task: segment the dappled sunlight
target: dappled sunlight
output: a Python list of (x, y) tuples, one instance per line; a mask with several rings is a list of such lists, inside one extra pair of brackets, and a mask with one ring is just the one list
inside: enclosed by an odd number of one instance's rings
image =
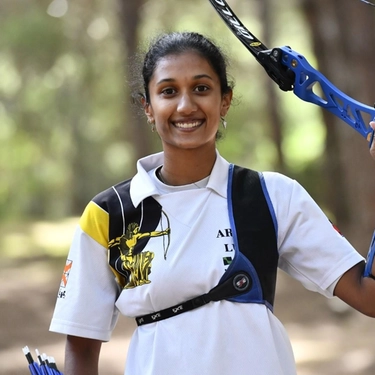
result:
[(74, 230), (78, 223), (78, 218), (70, 218), (57, 223), (43, 222), (38, 222), (33, 225), (31, 233), (32, 234), (31, 238), (37, 246), (45, 249), (48, 254), (48, 249), (55, 250), (60, 250), (60, 252), (66, 253), (69, 247), (73, 237)]
[(74, 231), (79, 219), (75, 217), (54, 222), (42, 221), (37, 221), (33, 223), (13, 223), (3, 224), (0, 228), (1, 237), (0, 242), (0, 257), (13, 259), (22, 257), (29, 258), (45, 255), (58, 257), (66, 255), (73, 237)]
[(47, 14), (51, 16), (52, 17), (58, 18), (62, 17), (67, 13), (68, 9), (68, 4), (67, 0), (53, 0), (49, 5), (47, 9)]
[(88, 35), (93, 39), (97, 40), (101, 40), (105, 38), (108, 34), (110, 30), (110, 28), (107, 21), (104, 17), (100, 17), (91, 22), (87, 30)]
[(319, 362), (331, 359), (338, 355), (338, 351), (336, 347), (330, 343), (317, 340), (293, 340), (292, 344), (296, 361), (299, 364), (309, 362)]
[[(321, 340), (293, 340), (292, 342), (298, 370), (300, 369), (299, 374), (303, 375), (306, 371), (311, 371), (308, 369), (327, 368), (325, 369), (334, 368), (336, 371), (329, 374), (372, 374), (375, 367), (375, 362), (372, 350), (368, 348), (355, 349), (347, 351), (343, 350), (342, 345), (339, 343), (334, 344), (325, 342)], [(311, 372), (306, 372), (307, 375)]]
[(373, 332), (373, 328), (370, 332), (366, 330), (366, 323), (370, 323), (370, 319), (356, 314), (341, 324), (340, 319), (333, 316), (329, 323), (326, 322), (310, 324), (287, 324), (287, 328), (292, 344), (297, 366), (300, 375), (306, 375), (313, 374), (310, 370), (315, 369), (315, 375), (320, 368), (333, 369), (329, 374), (372, 374), (375, 369), (375, 359), (373, 355), (372, 348), (374, 341), (372, 338)]
[(299, 364), (325, 361), (333, 359), (340, 354), (340, 349), (332, 339), (336, 337), (340, 334), (340, 327), (333, 322), (328, 324), (323, 322), (322, 323), (316, 322), (311, 325), (298, 323), (286, 324), (286, 328), (291, 338), (294, 353), (296, 361)]
[(351, 352), (346, 354), (342, 359), (342, 367), (347, 369), (345, 370), (354, 374), (358, 374), (371, 367), (374, 368), (374, 364), (375, 362), (372, 348), (366, 348), (362, 349), (354, 350)]

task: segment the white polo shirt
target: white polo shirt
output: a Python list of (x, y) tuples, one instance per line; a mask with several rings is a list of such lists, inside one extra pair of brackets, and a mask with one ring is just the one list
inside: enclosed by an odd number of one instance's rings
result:
[[(159, 153), (139, 160), (137, 164), (137, 173), (131, 182), (130, 195), (135, 207), (150, 195), (162, 206), (163, 214), (159, 224), (144, 250), (150, 254), (147, 275), (143, 284), (124, 289), (119, 287), (108, 264), (108, 214), (95, 203), (90, 202), (82, 217), (71, 246), (50, 329), (56, 332), (108, 341), (119, 312), (130, 317), (148, 314), (172, 306), (207, 292), (217, 284), (227, 267), (227, 260), (234, 256), (235, 251), (229, 223), (227, 204), (227, 184), (229, 163), (217, 153), (217, 159), (206, 186), (167, 187), (155, 178), (155, 168), (163, 164), (163, 154)], [(236, 374), (273, 375), (291, 375), (296, 373), (291, 345), (282, 324), (264, 304), (235, 303), (224, 300), (210, 303), (202, 307), (162, 321), (138, 327), (135, 331), (131, 341), (126, 362), (125, 375), (227, 375)], [(345, 272), (363, 259), (333, 227), (324, 214), (308, 194), (297, 182), (277, 173), (265, 172), (264, 177), (270, 200), (273, 206), (278, 226), (277, 240), (279, 252), (279, 267), (310, 289), (331, 297), (336, 282)], [(160, 235), (168, 227), (170, 231), (169, 235)]]

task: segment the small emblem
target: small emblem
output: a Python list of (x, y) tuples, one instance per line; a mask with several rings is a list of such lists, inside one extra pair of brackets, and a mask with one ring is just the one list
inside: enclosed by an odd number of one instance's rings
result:
[(233, 280), (233, 285), (235, 289), (242, 292), (250, 288), (250, 281), (249, 276), (243, 273), (240, 273), (235, 276)]

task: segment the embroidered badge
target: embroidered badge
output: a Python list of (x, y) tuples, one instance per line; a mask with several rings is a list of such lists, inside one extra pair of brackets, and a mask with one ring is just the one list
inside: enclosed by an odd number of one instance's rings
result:
[(66, 296), (66, 291), (65, 289), (67, 285), (69, 277), (70, 272), (72, 268), (73, 261), (69, 259), (67, 259), (66, 264), (64, 268), (60, 284), (60, 286), (58, 294), (58, 298), (65, 298)]

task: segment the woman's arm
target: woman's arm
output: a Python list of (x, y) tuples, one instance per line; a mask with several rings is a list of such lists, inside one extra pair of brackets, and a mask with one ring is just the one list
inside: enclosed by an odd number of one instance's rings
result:
[[(371, 317), (375, 317), (375, 280), (368, 277), (363, 277), (363, 274), (365, 263), (361, 262), (346, 272), (341, 278), (337, 284), (334, 293), (339, 298), (360, 312)], [(373, 273), (375, 268), (373, 267)]]
[(98, 375), (98, 369), (99, 357), (102, 341), (72, 336), (68, 335), (66, 340), (65, 357), (64, 375)]
[[(334, 293), (338, 297), (360, 312), (372, 317), (375, 317), (375, 279), (368, 277), (363, 277), (365, 267), (365, 263), (361, 262), (346, 272), (341, 278), (337, 284)], [(370, 153), (373, 159), (375, 159), (375, 141), (371, 143)], [(375, 276), (375, 262), (372, 266), (371, 274)], [(375, 121), (370, 122), (370, 127), (375, 131)]]

